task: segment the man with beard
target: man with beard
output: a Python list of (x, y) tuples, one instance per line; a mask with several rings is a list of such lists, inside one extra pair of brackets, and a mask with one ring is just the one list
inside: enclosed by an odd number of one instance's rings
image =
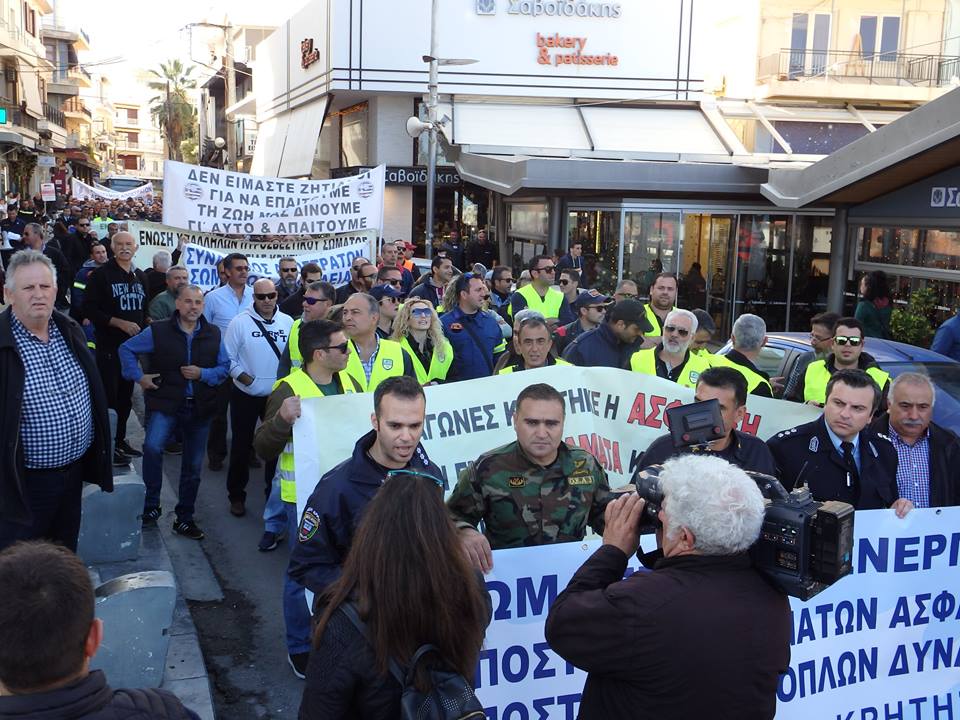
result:
[(637, 351), (631, 358), (630, 367), (634, 372), (658, 376), (675, 382), (685, 387), (695, 388), (700, 375), (710, 367), (709, 360), (690, 352), (689, 347), (698, 326), (696, 317), (691, 311), (676, 309), (667, 314), (663, 327), (663, 339), (657, 346)]

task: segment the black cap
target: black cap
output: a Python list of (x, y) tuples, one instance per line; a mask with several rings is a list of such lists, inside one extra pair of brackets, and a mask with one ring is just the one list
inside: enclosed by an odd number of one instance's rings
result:
[(580, 292), (573, 304), (574, 309), (577, 310), (592, 306), (605, 305), (611, 303), (613, 299), (609, 296), (589, 291)]
[(627, 325), (636, 325), (640, 328), (642, 332), (648, 332), (654, 330), (646, 316), (643, 303), (633, 299), (626, 299), (618, 302), (607, 312), (606, 322), (613, 323), (618, 321), (622, 321)]
[(389, 285), (383, 285), (372, 288), (368, 293), (378, 301), (380, 301), (385, 297), (400, 298), (402, 293)]

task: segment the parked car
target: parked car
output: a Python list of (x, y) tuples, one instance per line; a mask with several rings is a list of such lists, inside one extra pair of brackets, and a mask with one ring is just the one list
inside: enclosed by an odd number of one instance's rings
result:
[[(934, 422), (960, 435), (960, 363), (933, 351), (898, 342), (867, 337), (864, 351), (873, 356), (880, 367), (894, 377), (904, 372), (911, 371), (925, 373), (930, 377), (937, 389), (933, 415)], [(758, 368), (773, 377), (789, 377), (799, 356), (811, 349), (808, 333), (786, 332), (768, 334), (766, 343), (756, 363)], [(732, 348), (729, 342), (717, 353), (726, 354)]]

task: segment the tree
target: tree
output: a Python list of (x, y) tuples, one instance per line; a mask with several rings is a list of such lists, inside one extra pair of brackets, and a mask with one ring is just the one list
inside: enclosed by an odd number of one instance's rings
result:
[(191, 77), (194, 66), (185, 67), (178, 58), (160, 64), (160, 70), (149, 70), (150, 75), (158, 79), (148, 83), (148, 87), (161, 93), (150, 100), (150, 109), (152, 117), (158, 122), (166, 142), (168, 159), (183, 161), (182, 143), (197, 136), (197, 117), (196, 110), (190, 99), (187, 91), (196, 88), (196, 80)]
[(891, 320), (891, 330), (894, 340), (922, 347), (929, 347), (934, 334), (934, 327), (930, 319), (934, 314), (936, 306), (936, 294), (932, 288), (921, 288), (911, 294), (907, 308), (893, 310)]

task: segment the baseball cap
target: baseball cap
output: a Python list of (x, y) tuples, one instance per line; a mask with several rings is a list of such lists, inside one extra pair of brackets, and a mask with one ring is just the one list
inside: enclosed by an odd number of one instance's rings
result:
[(612, 297), (601, 294), (587, 291), (580, 293), (573, 304), (575, 311), (586, 307), (598, 305), (607, 305), (613, 301)]
[(627, 325), (636, 325), (644, 332), (648, 332), (653, 329), (648, 320), (644, 308), (643, 303), (633, 299), (625, 299), (615, 304), (607, 313), (606, 322), (613, 323), (618, 321), (622, 321)]
[(368, 293), (378, 301), (382, 300), (384, 297), (397, 298), (401, 298), (401, 293), (390, 285), (383, 285), (372, 288)]

